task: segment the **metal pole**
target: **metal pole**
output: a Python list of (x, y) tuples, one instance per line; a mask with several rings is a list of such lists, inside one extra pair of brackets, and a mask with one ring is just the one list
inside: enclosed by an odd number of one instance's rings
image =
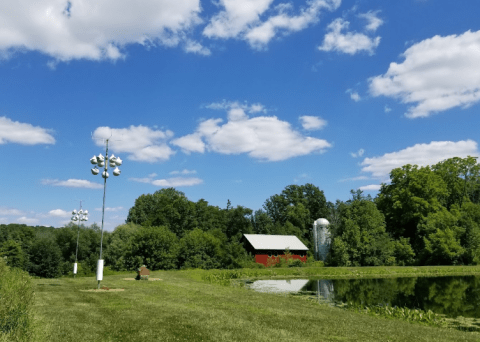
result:
[[(110, 139), (106, 139), (106, 144), (105, 163), (104, 170), (105, 174), (104, 181), (104, 192), (103, 196), (102, 215), (101, 238), (99, 261), (102, 260), (103, 239), (104, 219), (105, 202), (106, 192), (106, 182), (107, 178), (106, 175), (108, 168), (108, 140)], [(101, 280), (98, 280), (97, 289), (100, 289), (100, 284)], [(101, 272), (103, 273), (103, 263)], [(97, 274), (99, 272), (98, 268), (97, 270)], [(102, 273), (102, 277), (103, 279), (103, 275)], [(99, 264), (97, 267), (100, 266)], [(103, 172), (102, 175), (103, 177)]]
[[(77, 264), (78, 249), (79, 239), (79, 230), (80, 218), (79, 216), (78, 224), (77, 229), (78, 227), (77, 232), (77, 238), (76, 251), (75, 264)], [(82, 202), (80, 199), (80, 210), (82, 210)], [(76, 273), (74, 273), (74, 278), (76, 278)]]

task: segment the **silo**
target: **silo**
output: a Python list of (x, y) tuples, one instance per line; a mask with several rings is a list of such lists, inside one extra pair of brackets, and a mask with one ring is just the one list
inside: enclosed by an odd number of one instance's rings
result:
[(315, 259), (318, 260), (325, 261), (325, 260), (330, 248), (330, 232), (328, 228), (329, 222), (323, 218), (318, 218), (314, 223), (313, 229), (314, 235)]

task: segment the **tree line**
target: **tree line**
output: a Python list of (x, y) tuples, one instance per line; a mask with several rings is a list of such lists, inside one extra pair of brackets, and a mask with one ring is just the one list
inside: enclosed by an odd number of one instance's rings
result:
[[(330, 220), (331, 248), (325, 264), (332, 266), (428, 265), (478, 264), (480, 260), (480, 166), (474, 157), (448, 159), (432, 166), (421, 167), (409, 164), (391, 171), (389, 183), (383, 183), (376, 197), (364, 196), (361, 190), (351, 191), (352, 198), (346, 201), (328, 202), (322, 190), (313, 184), (289, 185), (279, 193), (268, 198), (260, 209), (255, 211), (240, 205), (233, 207), (229, 200), (225, 208), (210, 205), (206, 200), (190, 201), (184, 193), (172, 188), (161, 189), (152, 194), (141, 195), (129, 211), (126, 221), (112, 232), (104, 232), (104, 256), (106, 265), (113, 270), (133, 270), (143, 263), (152, 270), (190, 268), (237, 268), (252, 265), (253, 257), (246, 252), (241, 243), (242, 234), (267, 234), (296, 235), (310, 250), (307, 258), (313, 260), (313, 222), (320, 217)], [(78, 225), (70, 224), (61, 228), (33, 227), (11, 224), (0, 226), (0, 256), (6, 257), (9, 265), (23, 269), (36, 276), (51, 277), (70, 272), (74, 261)], [(92, 274), (95, 270), (99, 250), (100, 230), (97, 224), (87, 226), (80, 225), (80, 236), (78, 258), (80, 265), (79, 273)]]

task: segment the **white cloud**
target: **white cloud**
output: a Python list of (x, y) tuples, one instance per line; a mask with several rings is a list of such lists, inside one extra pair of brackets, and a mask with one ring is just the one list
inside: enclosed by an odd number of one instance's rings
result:
[(338, 182), (357, 181), (360, 180), (365, 180), (370, 179), (366, 176), (359, 176), (357, 177), (347, 178), (339, 180)]
[(358, 151), (354, 153), (350, 153), (350, 155), (354, 158), (360, 157), (363, 156), (363, 155), (365, 151), (364, 149), (359, 149)]
[(385, 113), (388, 113), (392, 111), (392, 109), (387, 105), (385, 105), (384, 110)]
[(379, 44), (381, 39), (379, 36), (375, 37), (370, 37), (364, 33), (350, 32), (342, 32), (347, 30), (350, 23), (341, 18), (338, 18), (328, 25), (329, 32), (325, 35), (323, 44), (317, 48), (322, 51), (336, 51), (353, 55), (361, 51), (365, 51), (372, 55)]
[(11, 208), (1, 207), (0, 208), (0, 215), (13, 216), (11, 215), (19, 216), (25, 214), (20, 210)]
[(217, 110), (236, 110), (240, 109), (251, 114), (259, 113), (261, 112), (266, 114), (267, 110), (263, 105), (259, 103), (249, 104), (247, 102), (241, 103), (237, 101), (226, 101), (225, 99), (221, 102), (216, 102), (206, 105), (205, 108)]
[(369, 12), (361, 14), (359, 14), (359, 17), (366, 19), (369, 23), (365, 26), (366, 30), (374, 32), (384, 23), (382, 19), (378, 18), (377, 13), (378, 15), (379, 11), (369, 11)]
[[(50, 130), (39, 127), (36, 127), (30, 124), (26, 123), (21, 123), (17, 121), (13, 121), (6, 117), (0, 117), (0, 144), (11, 143), (16, 143), (25, 145), (46, 144), (54, 144), (55, 140), (51, 134), (49, 134)], [(0, 30), (0, 37), (1, 35), (1, 28)]]
[(370, 184), (372, 185), (368, 185), (359, 187), (360, 190), (365, 191), (376, 191), (380, 190), (381, 186), (380, 184)]
[(361, 164), (363, 167), (361, 171), (371, 173), (373, 177), (383, 178), (387, 178), (391, 170), (407, 164), (415, 164), (419, 166), (423, 166), (432, 165), (449, 158), (456, 157), (464, 158), (468, 156), (480, 156), (476, 141), (470, 140), (456, 142), (446, 141), (435, 141), (428, 144), (417, 144), (397, 152), (387, 153), (382, 156), (371, 158), (365, 158)]
[[(129, 180), (137, 182), (146, 183), (162, 187), (175, 187), (192, 186), (202, 184), (203, 180), (198, 178), (192, 177), (176, 177), (165, 179), (154, 179), (156, 173), (145, 178), (129, 178)], [(182, 171), (174, 171), (169, 174), (180, 174), (184, 175), (191, 174), (195, 174), (197, 171), (191, 171), (186, 169)]]
[(71, 213), (61, 209), (56, 209), (48, 212), (48, 216), (61, 217), (68, 217), (72, 214)]
[(262, 116), (250, 118), (242, 108), (233, 108), (228, 111), (228, 121), (223, 125), (221, 119), (209, 119), (201, 122), (194, 133), (172, 141), (172, 144), (179, 146), (186, 152), (198, 152), (202, 153), (207, 150), (223, 154), (238, 154), (247, 153), (250, 157), (267, 161), (278, 161), (315, 152), (321, 153), (331, 146), (326, 140), (305, 136), (297, 131), (293, 130), (288, 122), (282, 121), (275, 116)]
[(176, 46), (184, 39), (186, 33), (201, 22), (199, 15), (201, 9), (199, 0), (184, 0), (180, 1), (164, 0), (143, 0), (141, 4), (126, 0), (69, 0), (46, 0), (42, 1), (26, 0), (0, 1), (0, 21), (2, 25), (0, 32), (0, 52), (9, 57), (14, 50), (26, 51), (38, 51), (60, 61), (79, 59), (100, 60), (105, 59), (116, 60), (124, 57), (122, 49), (129, 44)]
[(203, 183), (203, 180), (198, 178), (188, 177), (176, 177), (174, 178), (163, 179), (157, 180), (153, 180), (152, 183), (153, 185), (163, 187), (181, 187), (198, 185)]
[(173, 175), (181, 174), (184, 175), (192, 174), (196, 174), (198, 172), (195, 170), (191, 170), (185, 169), (181, 171), (173, 171), (168, 174)]
[(24, 216), (22, 216), (15, 221), (20, 224), (33, 225), (38, 225), (39, 221), (39, 219), (33, 218), (28, 218)]
[(241, 1), (233, 0), (220, 0), (219, 5), (224, 9), (210, 19), (209, 23), (204, 29), (203, 34), (210, 38), (219, 38), (223, 39), (232, 38), (246, 40), (252, 48), (258, 49), (262, 49), (276, 36), (280, 34), (284, 35), (302, 30), (318, 21), (322, 9), (333, 11), (340, 6), (341, 0), (312, 0), (307, 2), (308, 6), (300, 9), (299, 14), (296, 15), (292, 13), (293, 5), (290, 3), (281, 3), (271, 10), (275, 13), (268, 12), (274, 0), (245, 0)]
[(186, 42), (184, 49), (187, 52), (193, 53), (205, 56), (207, 56), (211, 55), (211, 51), (207, 48), (201, 45), (199, 42), (193, 41), (189, 39)]
[[(124, 210), (125, 209), (121, 206), (117, 207), (105, 207), (105, 212), (116, 212)], [(102, 208), (95, 208), (95, 211), (102, 211)]]
[(302, 116), (298, 118), (301, 120), (302, 127), (306, 130), (318, 130), (322, 129), (327, 125), (327, 121), (319, 117), (315, 116)]
[(480, 47), (480, 31), (474, 32), (468, 31), (460, 35), (452, 35), (444, 37), (438, 36), (416, 43), (405, 51), (402, 56), (406, 59), (401, 64), (391, 62), (388, 70), (385, 74), (370, 78), (370, 91), (373, 96), (386, 96), (400, 99), (403, 103), (412, 104), (405, 115), (410, 118), (427, 117), (433, 114), (456, 107), (468, 107), (480, 101)]
[(360, 101), (361, 99), (360, 95), (356, 92), (351, 92), (350, 94), (350, 98), (356, 102)]
[(98, 189), (102, 189), (103, 185), (98, 183), (94, 183), (87, 180), (77, 179), (70, 179), (62, 181), (57, 179), (44, 179), (40, 182), (44, 185), (48, 185), (65, 187), (80, 188)]
[(117, 129), (106, 127), (99, 127), (93, 132), (93, 137), (97, 146), (104, 146), (103, 139), (110, 138), (109, 143), (109, 148), (116, 153), (128, 153), (128, 159), (136, 161), (149, 162), (155, 162), (168, 160), (175, 153), (165, 142), (173, 136), (173, 132), (168, 130), (164, 132), (159, 130), (155, 130), (142, 125), (136, 126), (131, 125), (129, 128)]

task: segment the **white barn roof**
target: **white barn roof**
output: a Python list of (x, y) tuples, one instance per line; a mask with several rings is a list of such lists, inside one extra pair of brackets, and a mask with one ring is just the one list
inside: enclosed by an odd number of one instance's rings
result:
[(284, 250), (288, 248), (290, 250), (309, 250), (296, 236), (292, 235), (274, 235), (252, 234), (244, 234), (245, 237), (253, 247), (254, 249), (261, 250)]

